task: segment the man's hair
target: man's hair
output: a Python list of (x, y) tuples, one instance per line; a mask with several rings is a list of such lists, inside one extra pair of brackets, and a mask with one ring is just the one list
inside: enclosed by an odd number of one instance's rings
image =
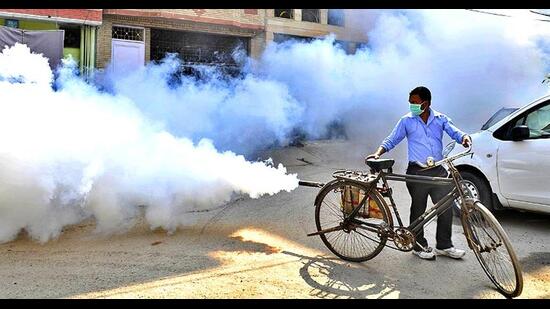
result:
[(409, 96), (416, 95), (417, 95), (424, 101), (431, 101), (431, 93), (429, 89), (423, 86), (420, 86), (415, 88), (410, 92)]

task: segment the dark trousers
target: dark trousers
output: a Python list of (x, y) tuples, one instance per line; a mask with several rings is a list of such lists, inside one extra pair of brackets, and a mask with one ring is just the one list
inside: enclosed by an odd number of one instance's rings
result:
[[(434, 205), (445, 196), (452, 188), (451, 186), (439, 185), (433, 185), (418, 183), (407, 182), (406, 184), (412, 201), (410, 215), (410, 224), (425, 212), (427, 205), (427, 200), (429, 194)], [(451, 234), (452, 236), (452, 208), (437, 216), (436, 249), (446, 249), (452, 247)], [(447, 171), (441, 166), (427, 170), (421, 171), (423, 168), (413, 163), (409, 163), (407, 170), (407, 174), (437, 177), (448, 177)], [(424, 236), (423, 227), (417, 235), (417, 242), (422, 246), (427, 247), (428, 243)], [(419, 246), (415, 244), (414, 250), (422, 250)]]

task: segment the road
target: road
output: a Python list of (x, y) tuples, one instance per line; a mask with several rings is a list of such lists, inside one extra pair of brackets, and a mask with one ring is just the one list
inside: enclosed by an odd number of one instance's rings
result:
[[(101, 235), (94, 233), (94, 222), (90, 220), (66, 228), (58, 239), (42, 244), (31, 241), (24, 232), (14, 241), (0, 245), (0, 298), (373, 298), (503, 298), (493, 287), (470, 250), (462, 261), (441, 257), (434, 261), (421, 260), (409, 253), (385, 248), (375, 259), (362, 263), (351, 263), (338, 259), (325, 248), (319, 237), (306, 237), (307, 233), (315, 231), (313, 201), (318, 189), (300, 187), (292, 191), (255, 199), (241, 197), (229, 204), (209, 211), (190, 214), (190, 224), (169, 235), (163, 230), (151, 230), (141, 221), (127, 233), (116, 235)], [(524, 289), (520, 298), (550, 298), (550, 215), (506, 211), (496, 214), (512, 242), (524, 269)], [(361, 156), (374, 148), (346, 141), (320, 141), (309, 143), (305, 146), (274, 150), (263, 155), (273, 157), (275, 163), (282, 162), (291, 173), (297, 173), (299, 178), (324, 182), (330, 180), (332, 171), (339, 168), (363, 169)], [(408, 224), (409, 196), (403, 183), (394, 183), (394, 196), (402, 216)], [(460, 224), (456, 219), (453, 225), (453, 239), (455, 246), (467, 249)], [(426, 237), (432, 246), (435, 240), (435, 222), (426, 227)], [(392, 155), (403, 158), (403, 146)], [(403, 171), (403, 165), (396, 164), (395, 171)]]

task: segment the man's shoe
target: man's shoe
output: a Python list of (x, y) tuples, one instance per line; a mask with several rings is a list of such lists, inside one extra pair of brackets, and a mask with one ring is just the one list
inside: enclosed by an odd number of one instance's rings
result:
[(436, 256), (432, 248), (428, 247), (426, 251), (422, 250), (423, 251), (419, 251), (413, 250), (412, 253), (417, 256), (423, 259), (428, 260), (435, 260), (436, 258)]
[(465, 251), (454, 247), (449, 247), (451, 248), (443, 249), (435, 249), (435, 253), (438, 255), (442, 255), (450, 257), (456, 259), (460, 259), (465, 255)]

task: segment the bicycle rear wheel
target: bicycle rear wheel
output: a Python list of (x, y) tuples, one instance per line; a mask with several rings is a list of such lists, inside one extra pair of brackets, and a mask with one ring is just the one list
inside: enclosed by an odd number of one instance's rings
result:
[[(392, 218), (387, 206), (378, 192), (374, 188), (370, 193), (367, 200), (364, 204), (356, 217), (359, 222), (367, 223), (371, 226), (353, 223), (346, 226), (343, 225), (344, 219), (350, 212), (343, 203), (343, 195), (344, 189), (357, 195), (358, 192), (361, 200), (368, 188), (360, 184), (346, 181), (335, 180), (323, 188), (316, 199), (316, 203), (315, 218), (318, 232), (329, 229), (333, 230), (319, 235), (329, 250), (342, 259), (355, 262), (362, 262), (371, 259), (381, 252), (386, 242), (387, 238), (379, 233), (378, 227), (384, 224), (391, 227)], [(373, 216), (369, 216), (370, 212), (365, 209), (365, 205), (370, 205), (372, 209), (377, 207), (379, 211)], [(358, 200), (360, 198), (351, 196), (352, 199)]]
[(521, 267), (507, 235), (500, 224), (491, 212), (479, 201), (475, 201), (472, 205), (468, 205), (466, 214), (463, 212), (461, 217), (464, 230), (471, 247), (485, 272), (500, 292), (507, 297), (516, 297), (521, 294), (523, 286), (523, 280)]

